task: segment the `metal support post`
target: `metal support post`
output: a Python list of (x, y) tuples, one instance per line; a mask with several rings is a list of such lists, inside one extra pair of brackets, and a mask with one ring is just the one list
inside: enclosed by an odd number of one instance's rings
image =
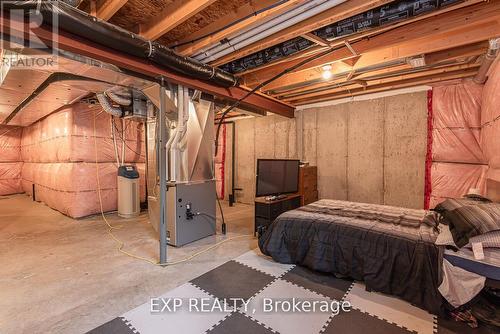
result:
[(166, 155), (167, 132), (166, 125), (167, 99), (164, 80), (162, 77), (160, 88), (160, 102), (159, 111), (157, 117), (158, 131), (157, 135), (159, 148), (158, 152), (159, 152), (158, 158), (159, 168), (160, 190), (160, 219), (159, 226), (160, 248), (160, 264), (167, 265), (167, 239), (166, 216), (166, 198), (167, 184), (166, 175), (167, 169), (166, 160), (167, 162)]

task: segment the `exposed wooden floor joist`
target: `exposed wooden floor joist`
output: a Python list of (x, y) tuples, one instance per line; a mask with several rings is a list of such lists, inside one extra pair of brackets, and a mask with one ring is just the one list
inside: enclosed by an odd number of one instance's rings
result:
[(368, 89), (362, 88), (357, 88), (340, 90), (337, 92), (329, 92), (324, 96), (316, 97), (313, 99), (304, 99), (295, 101), (295, 105), (302, 105), (312, 103), (339, 99), (343, 98), (391, 90), (422, 85), (426, 85), (451, 80), (473, 77), (477, 72), (477, 68), (473, 68), (467, 71), (461, 70), (445, 74), (447, 75), (438, 74), (427, 76), (416, 79), (413, 78), (375, 85)]
[[(472, 43), (480, 43), (498, 35), (500, 31), (500, 2), (482, 4), (464, 8), (441, 15), (416, 22), (409, 26), (403, 26), (371, 38), (351, 44), (360, 56), (352, 70), (375, 65), (395, 60), (468, 45)], [(352, 53), (346, 48), (342, 48), (330, 54), (312, 61), (301, 69), (285, 75), (266, 86), (265, 90), (272, 90), (288, 86), (292, 86), (305, 81), (312, 81), (321, 79), (321, 71), (319, 67), (325, 64), (339, 61), (346, 58), (352, 57)], [(274, 75), (274, 72), (267, 71), (264, 76), (254, 73), (248, 76), (255, 81), (250, 87)]]
[(128, 0), (100, 0), (96, 1), (91, 1), (91, 11), (92, 15), (95, 10), (95, 16), (101, 19), (106, 21), (110, 19), (116, 12), (128, 2)]
[(291, 0), (266, 11), (255, 15), (224, 30), (211, 35), (199, 41), (177, 48), (176, 51), (183, 55), (192, 55), (206, 47), (220, 42), (232, 34), (264, 20), (268, 18), (282, 13), (306, 1), (302, 0)]
[[(451, 76), (461, 70), (468, 74), (475, 69), (488, 49), (488, 39), (500, 36), (500, 1), (484, 0), (465, 0), (420, 7), (421, 3), (401, 2), (394, 0), (348, 0), (342, 3), (215, 60), (210, 65), (219, 66), (294, 39), (300, 36), (313, 43), (305, 49), (258, 65), (261, 58), (247, 60), (253, 65), (238, 74), (246, 91), (313, 56), (331, 50), (329, 54), (317, 58), (281, 76), (261, 89), (257, 98), (269, 96), (273, 102), (286, 101), (293, 104), (327, 99), (328, 93), (335, 99), (348, 88), (358, 94), (397, 85), (399, 80), (406, 86), (412, 79), (421, 83), (424, 77), (437, 81)], [(262, 24), (311, 0), (291, 0), (287, 1), (269, 0), (186, 0), (159, 0), (158, 5), (148, 7), (147, 20), (142, 20), (128, 12), (135, 2), (131, 0), (94, 0), (94, 14), (103, 19), (108, 19), (127, 3), (126, 9), (119, 12), (121, 24), (128, 24), (127, 28), (140, 26), (139, 31), (143, 37), (166, 42), (183, 56), (195, 56), (215, 46), (228, 42), (235, 36), (246, 29)], [(311, 32), (352, 17), (373, 10), (373, 19), (383, 21), (372, 25), (369, 21), (371, 16), (367, 14), (365, 23), (372, 27), (334, 40), (326, 40)], [(379, 8), (387, 5), (386, 10), (402, 14), (401, 19), (387, 24), (382, 19), (385, 14)], [(325, 76), (323, 68), (326, 64), (330, 67), (331, 77)], [(425, 65), (412, 63), (415, 58), (425, 61)], [(124, 15), (130, 15), (130, 20), (135, 22), (128, 23)], [(219, 13), (223, 11), (224, 15), (213, 14), (216, 7)], [(231, 68), (247, 67), (243, 64)], [(85, 0), (87, 10), (89, 0)], [(152, 13), (156, 8), (159, 13)]]
[(162, 9), (160, 13), (146, 24), (140, 26), (140, 33), (144, 38), (152, 40), (157, 39), (180, 24), (207, 7), (217, 0), (176, 0), (170, 5)]

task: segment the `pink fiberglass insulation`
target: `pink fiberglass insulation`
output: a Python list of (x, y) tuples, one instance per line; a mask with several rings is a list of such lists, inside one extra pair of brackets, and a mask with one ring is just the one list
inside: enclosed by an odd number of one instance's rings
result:
[(486, 174), (489, 168), (485, 165), (464, 164), (452, 163), (433, 163), (431, 172), (432, 178), (432, 191), (430, 208), (433, 208), (442, 201), (447, 198), (459, 198), (464, 196), (470, 188), (479, 188), (484, 195), (486, 187)]
[(219, 135), (217, 155), (216, 154), (214, 163), (215, 167), (216, 188), (217, 196), (221, 199), (225, 197), (225, 171), (226, 149), (226, 124), (223, 124)]
[(0, 162), (0, 196), (14, 194), (23, 192), (21, 185), (21, 172), (23, 164), (22, 162)]
[[(50, 207), (59, 211), (64, 214), (74, 218), (78, 218), (94, 214), (100, 213), (99, 195), (97, 189), (100, 189), (101, 198), (104, 212), (117, 210), (117, 166), (113, 163), (98, 163), (99, 177), (99, 188), (97, 180), (97, 169), (95, 163), (25, 163), (22, 169), (22, 187), (26, 193), (32, 195), (33, 183), (35, 187), (35, 197), (37, 201), (43, 202)], [(140, 194), (141, 202), (145, 202), (145, 163), (136, 163), (140, 176)]]
[(473, 163), (484, 163), (485, 159), (480, 144), (481, 118), (481, 108), (482, 86), (474, 83), (470, 80), (463, 80), (463, 81), (440, 85), (433, 88), (433, 145), (432, 149), (433, 155), (433, 161), (444, 162)]
[(488, 79), (484, 86), (481, 119), (482, 126), (481, 139), (482, 148), (488, 163), (489, 169), (487, 175), (487, 195), (495, 200), (500, 201), (500, 58), (497, 59), (489, 70)]
[(488, 74), (488, 78), (484, 86), (483, 95), (483, 106), (481, 112), (481, 123), (482, 125), (499, 119), (500, 115), (500, 107), (499, 109), (500, 101), (500, 57), (497, 57), (496, 61), (492, 65), (490, 69)]
[(16, 127), (0, 125), (0, 162), (17, 162), (21, 161), (21, 143), (22, 127)]
[[(126, 146), (124, 163), (137, 165), (140, 173), (141, 201), (145, 201), (145, 151), (144, 124), (127, 120), (122, 134), (122, 121), (118, 119), (112, 124), (110, 115), (104, 112), (100, 106), (79, 103), (57, 112), (23, 129), (21, 144), (21, 156), (25, 163), (22, 169), (22, 189), (28, 194), (32, 195), (34, 185), (35, 199), (73, 218), (79, 218), (101, 212), (98, 188), (99, 188), (104, 212), (117, 210), (117, 166), (115, 148), (112, 138), (113, 126), (115, 130), (117, 149), (121, 162), (122, 143), (121, 136), (125, 138)], [(98, 166), (100, 187), (98, 187), (96, 165)]]
[[(50, 115), (46, 118), (24, 129), (21, 144), (21, 150), (22, 160), (26, 162), (96, 162), (95, 147), (97, 145), (97, 162), (112, 162), (117, 161), (112, 136), (112, 129), (111, 116), (103, 111), (100, 106), (89, 106), (83, 103), (74, 105), (66, 109)], [(145, 147), (144, 124), (127, 120), (125, 124), (124, 136), (125, 140), (125, 162), (145, 162)], [(121, 160), (122, 136), (122, 127), (121, 120), (116, 120), (114, 127), (118, 129), (115, 132), (118, 153)], [(94, 116), (95, 118), (95, 130), (94, 127)]]
[(0, 196), (14, 194), (22, 192), (21, 181), (21, 169), (23, 164), (21, 161), (20, 146), (21, 140), (22, 128), (18, 127), (6, 126), (0, 125)]
[(431, 193), (430, 208), (434, 207), (444, 199), (461, 197), (467, 193), (470, 188), (479, 188), (482, 194), (486, 194), (486, 175), (488, 170), (487, 161), (481, 145), (482, 140), (481, 133), (481, 115), (483, 86), (476, 84), (469, 79), (444, 83), (433, 87), (432, 106), (433, 121), (432, 126), (432, 146)]

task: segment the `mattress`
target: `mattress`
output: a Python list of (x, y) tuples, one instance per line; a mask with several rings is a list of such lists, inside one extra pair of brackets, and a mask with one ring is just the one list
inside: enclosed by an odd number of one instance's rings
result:
[(485, 248), (484, 251), (485, 258), (482, 260), (475, 259), (472, 250), (465, 248), (463, 248), (458, 251), (454, 251), (449, 249), (445, 250), (444, 258), (448, 260), (453, 265), (485, 277), (491, 279), (499, 281), (500, 279), (500, 249), (494, 248)]
[[(441, 279), (442, 247), (435, 245), (437, 230), (427, 225), (414, 226), (412, 219), (397, 224), (388, 220), (387, 208), (374, 207), (368, 208), (364, 207), (363, 212), (357, 213), (348, 202), (343, 203), (347, 210), (338, 210), (339, 201), (322, 200), (282, 214), (272, 223), (259, 240), (259, 247), (263, 253), (270, 256), (277, 262), (301, 265), (317, 271), (336, 274), (365, 282), (366, 287), (370, 290), (397, 296), (435, 314), (440, 313), (442, 298), (438, 290)], [(414, 216), (410, 209), (393, 208), (389, 212), (400, 211), (399, 217)], [(372, 216), (376, 212), (381, 212), (381, 216)]]

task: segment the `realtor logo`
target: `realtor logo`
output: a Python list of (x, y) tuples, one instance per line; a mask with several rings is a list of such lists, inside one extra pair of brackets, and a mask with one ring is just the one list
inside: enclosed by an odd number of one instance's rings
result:
[(51, 1), (1, 1), (0, 6), (1, 13), (0, 20), (0, 36), (1, 72), (4, 73), (11, 69), (45, 69), (49, 68), (53, 70), (57, 63), (58, 37), (58, 17), (52, 9), (52, 6), (57, 7), (59, 2), (50, 0)]

